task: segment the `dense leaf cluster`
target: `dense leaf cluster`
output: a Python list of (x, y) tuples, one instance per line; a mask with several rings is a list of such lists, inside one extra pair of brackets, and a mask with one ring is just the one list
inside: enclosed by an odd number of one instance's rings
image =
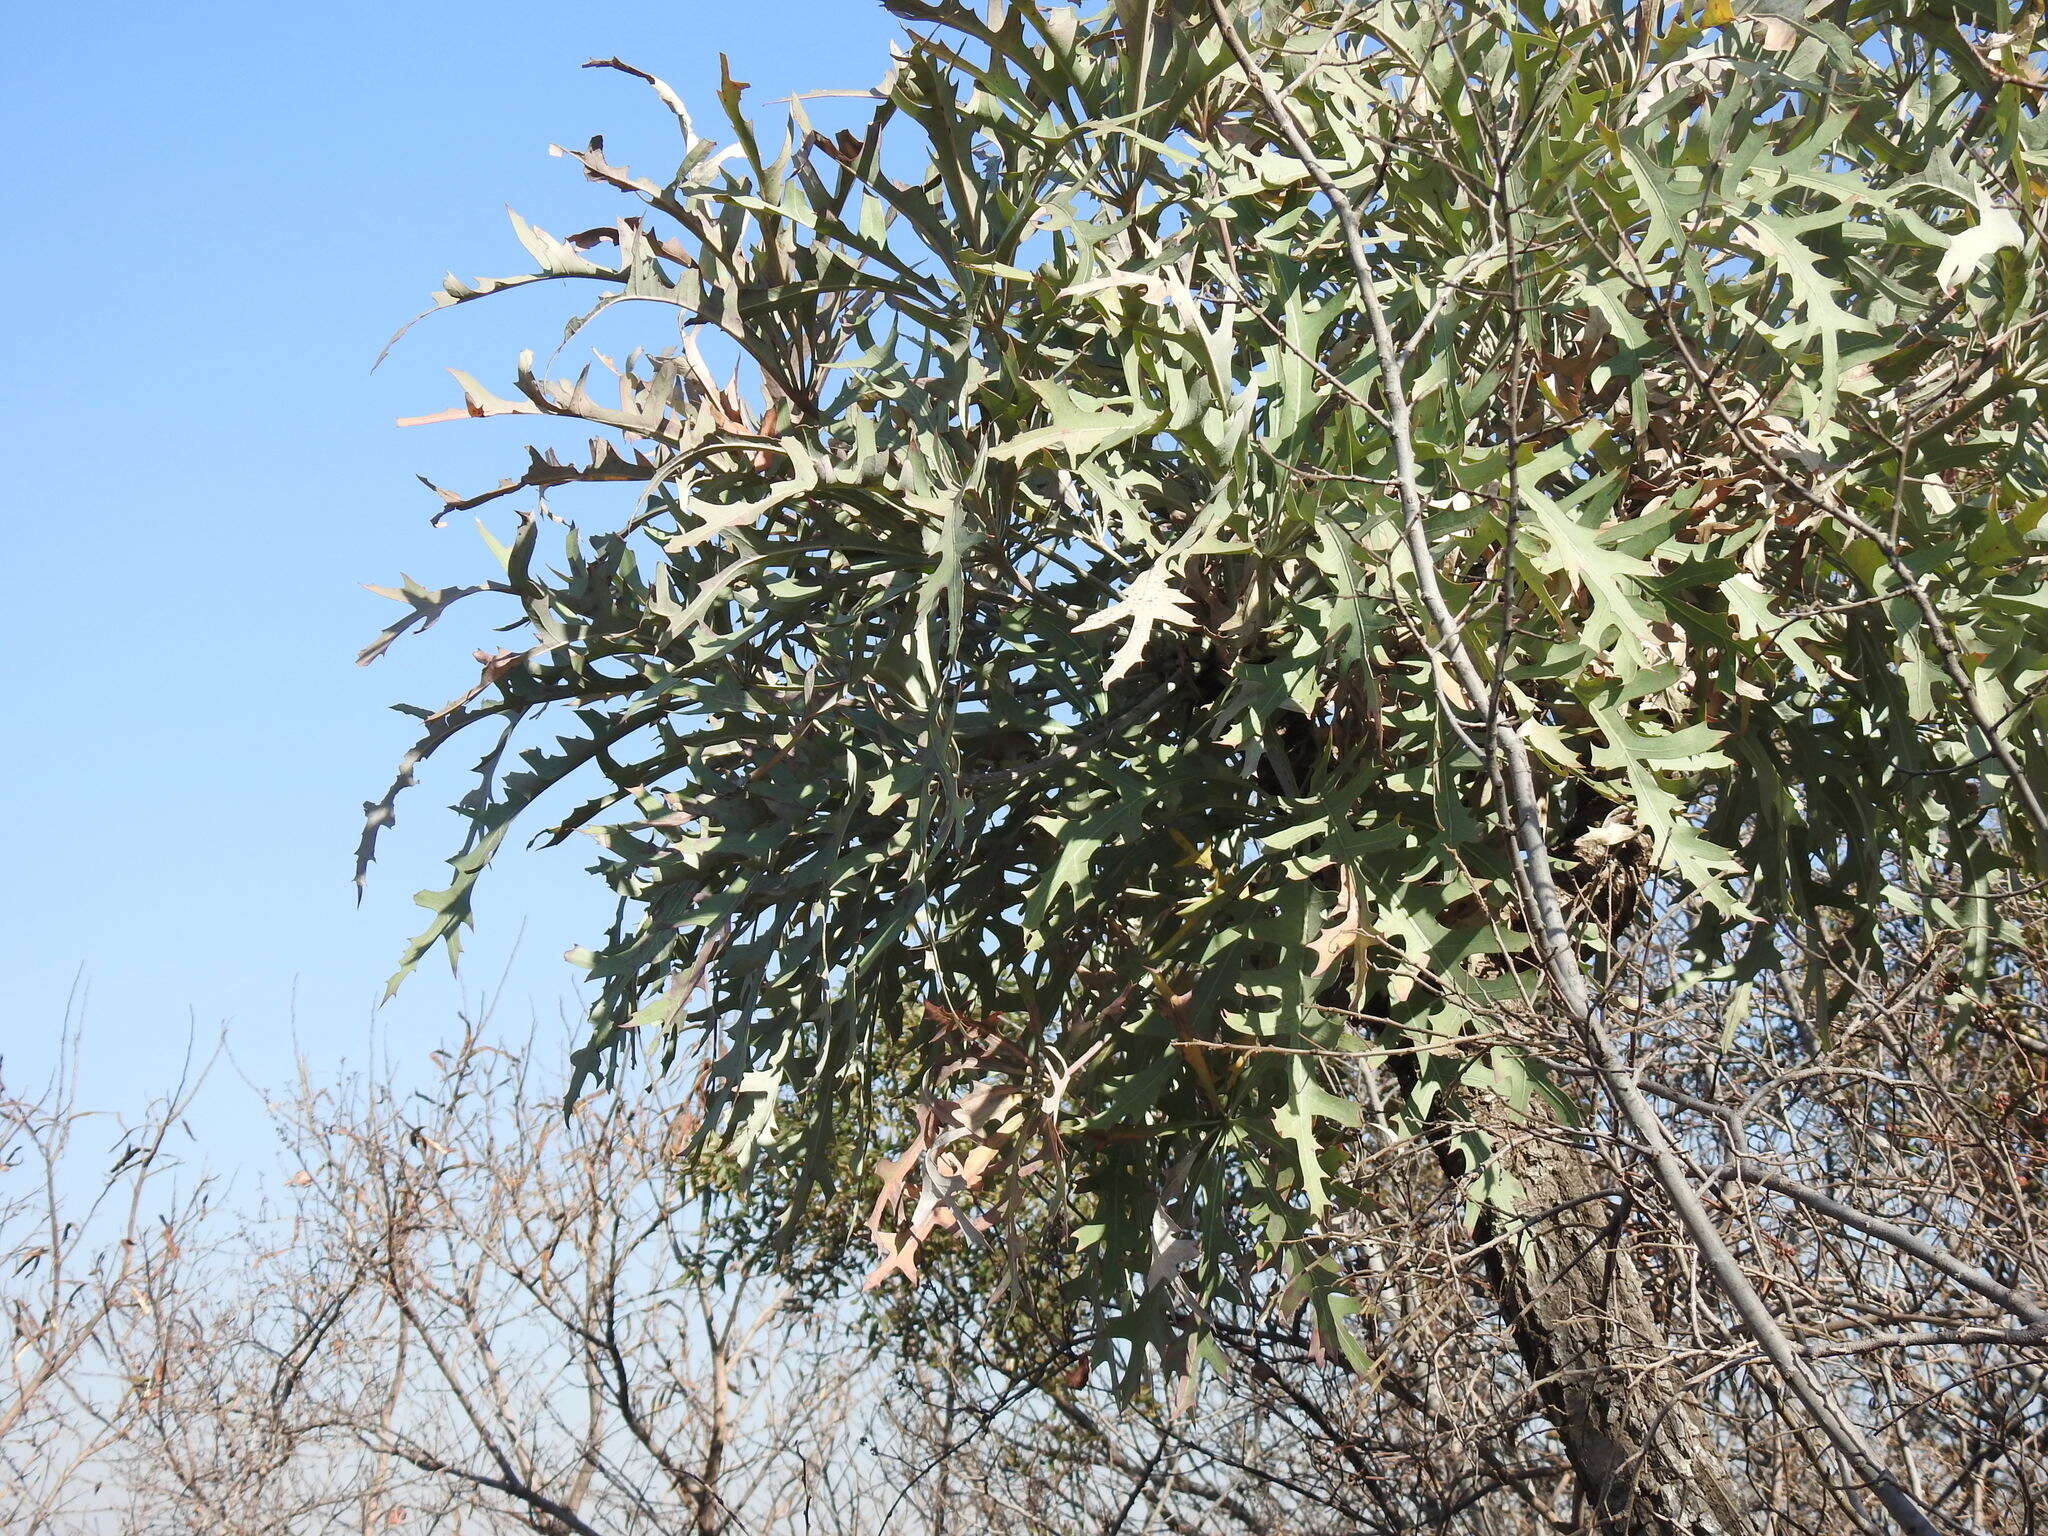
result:
[[(681, 341), (624, 361), (602, 393), (527, 359), (504, 398), (467, 379), (458, 413), (568, 416), (608, 434), (586, 462), (535, 452), (527, 471), (450, 509), (585, 482), (620, 482), (619, 515), (546, 547), (548, 520), (525, 513), (485, 587), (396, 593), (411, 609), (399, 631), (483, 591), (511, 601), (517, 645), (426, 729), (399, 785), (458, 736), (495, 733), (463, 804), (473, 830), (408, 964), (464, 927), (477, 879), (528, 808), (559, 785), (589, 799), (550, 834), (597, 839), (619, 924), (587, 957), (600, 997), (587, 1070), (640, 1039), (703, 1064), (705, 1126), (799, 1217), (829, 1196), (865, 1213), (886, 1272), (914, 1273), (935, 1232), (1002, 1271), (1029, 1243), (1073, 1256), (1064, 1271), (1117, 1330), (1161, 1339), (1166, 1295), (1240, 1299), (1273, 1272), (1342, 1308), (1317, 1282), (1334, 1273), (1360, 1145), (1427, 1133), (1445, 1105), (1580, 1114), (1573, 1080), (1547, 1065), (1540, 972), (1514, 878), (1489, 729), (1509, 721), (1535, 756), (1547, 836), (1595, 979), (1644, 923), (1681, 935), (1651, 981), (1663, 994), (1809, 977), (1823, 1023), (1832, 1000), (1815, 956), (1873, 944), (1879, 914), (1969, 934), (1958, 1003), (1996, 976), (2004, 896), (2032, 877), (2045, 778), (2042, 203), (2048, 127), (2025, 21), (1865, 0), (1638, 12), (1618, 25), (1602, 7), (1408, 1), (1236, 6), (1237, 24), (1364, 221), (1376, 292), (1397, 343), (1434, 565), (1485, 696), (1468, 696), (1418, 604), (1373, 344), (1327, 197), (1199, 6), (1121, 2), (1098, 17), (1032, 4), (891, 6), (917, 26), (857, 128), (762, 140), (729, 79), (720, 96), (732, 141), (701, 136), (667, 87), (681, 164), (645, 177), (598, 143), (571, 157), (633, 205), (612, 225), (560, 239), (520, 221), (534, 272), (494, 283), (449, 281), (442, 304), (542, 278), (595, 283), (599, 307), (650, 304)], [(1479, 1200), (1513, 1202), (1491, 1167), (1484, 1114), (1452, 1149)]]

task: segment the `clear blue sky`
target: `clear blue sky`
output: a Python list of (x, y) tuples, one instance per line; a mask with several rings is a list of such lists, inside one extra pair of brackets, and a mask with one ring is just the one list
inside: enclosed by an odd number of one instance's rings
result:
[[(661, 75), (710, 111), (722, 50), (764, 111), (790, 90), (872, 85), (897, 27), (873, 0), (681, 0), (672, 4), (286, 7), (206, 0), (175, 7), (119, 0), (103, 6), (14, 6), (0, 26), (0, 122), (8, 146), (4, 414), (14, 578), (8, 597), (5, 991), (0, 1046), (12, 1076), (47, 1064), (75, 975), (90, 984), (88, 1093), (102, 1102), (130, 1102), (174, 1071), (190, 1030), (228, 1037), (255, 1076), (276, 1080), (298, 1040), (318, 1063), (360, 1056), (379, 988), (416, 916), (411, 893), (440, 879), (456, 785), (445, 778), (416, 790), (360, 912), (347, 876), (362, 800), (376, 797), (409, 732), (389, 701), (446, 697), (477, 637), (455, 633), (358, 671), (352, 653), (398, 610), (360, 589), (407, 571), (432, 584), (477, 576), (483, 557), (472, 526), (428, 527), (434, 500), (412, 477), (477, 488), (513, 469), (518, 422), (394, 429), (392, 420), (455, 403), (447, 365), (503, 382), (517, 349), (559, 336), (559, 298), (519, 294), (434, 318), (372, 374), (380, 345), (452, 269), (465, 277), (521, 270), (504, 205), (557, 232), (584, 227), (617, 206), (545, 148), (603, 132), (615, 160), (673, 163), (670, 121), (634, 80), (578, 64), (614, 53)], [(574, 1006), (561, 950), (592, 935), (603, 910), (578, 848), (515, 860), (487, 895), (464, 978), (472, 989), (494, 980), (524, 927), (503, 1008), (511, 1026)], [(457, 987), (441, 968), (418, 977), (378, 1021), (392, 1048), (425, 1051), (447, 1034)]]

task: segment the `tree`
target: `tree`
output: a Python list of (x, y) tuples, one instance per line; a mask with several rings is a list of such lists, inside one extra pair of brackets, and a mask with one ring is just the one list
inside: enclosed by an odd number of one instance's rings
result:
[(87, 1529), (105, 1515), (98, 1469), (103, 1456), (127, 1437), (154, 1382), (146, 1342), (152, 1334), (150, 1302), (164, 1276), (182, 1257), (181, 1242), (208, 1211), (207, 1185), (178, 1187), (179, 1162), (171, 1150), (199, 1083), (190, 1077), (130, 1121), (91, 1113), (77, 1101), (78, 1049), (73, 1041), (46, 1083), (34, 1091), (0, 1071), (0, 1319), (4, 1319), (5, 1365), (0, 1367), (0, 1514), (8, 1528), (37, 1536), (55, 1529)]
[[(600, 995), (581, 1074), (610, 1074), (628, 1043), (700, 1065), (704, 1136), (743, 1163), (785, 1235), (868, 1208), (885, 1279), (950, 1266), (978, 1279), (1007, 1327), (1140, 1379), (1227, 1355), (1219, 1320), (1308, 1310), (1317, 1346), (1373, 1371), (1361, 1309), (1390, 1260), (1382, 1154), (1425, 1158), (1470, 1240), (1460, 1274), (1487, 1298), (1571, 1468), (1584, 1524), (1661, 1536), (1757, 1528), (1745, 1467), (1781, 1455), (1724, 1419), (1719, 1370), (1695, 1380), (1677, 1337), (1716, 1331), (1844, 1493), (1916, 1533), (1983, 1492), (1986, 1462), (1929, 1491), (1879, 1380), (1894, 1341), (1818, 1357), (1791, 1318), (1784, 1265), (1735, 1193), (1794, 1203), (1858, 1285), (1874, 1263), (1934, 1277), (1953, 1333), (2025, 1352), (2048, 1320), (2023, 1264), (2036, 1186), (2000, 1176), (2004, 1252), (1980, 1268), (1856, 1202), (1885, 1188), (1869, 1147), (1926, 1112), (1871, 1091), (1860, 1127), (1799, 1082), (1911, 1064), (1999, 1078), (2042, 1031), (2026, 918), (2048, 835), (2043, 786), (2041, 175), (2048, 139), (2028, 13), (1873, 1), (1664, 8), (1360, 1), (993, 6), (892, 3), (917, 29), (854, 127), (761, 138), (729, 73), (719, 95), (735, 141), (719, 149), (657, 80), (684, 140), (676, 174), (648, 180), (590, 147), (570, 155), (635, 211), (563, 240), (515, 220), (532, 274), (444, 287), (443, 306), (547, 278), (599, 283), (596, 307), (660, 305), (681, 339), (617, 366), (617, 405), (524, 359), (510, 399), (462, 375), (462, 416), (563, 416), (609, 434), (573, 462), (536, 449), (523, 473), (444, 512), (591, 482), (634, 485), (632, 508), (541, 552), (542, 517), (523, 512), (488, 583), (395, 591), (410, 610), (368, 654), (480, 592), (511, 599), (522, 640), (440, 711), (370, 818), (364, 860), (416, 767), (477, 727), (495, 733), (462, 809), (471, 831), (405, 965), (462, 933), (479, 876), (514, 825), (558, 785), (586, 791), (548, 836), (592, 833), (621, 918), (585, 956)], [(1963, 1323), (1962, 1291), (2005, 1315)], [(1956, 1214), (1922, 1191), (1914, 1222)]]
[(301, 1084), (272, 1107), (291, 1199), (265, 1214), (245, 1198), (236, 1211), (248, 1232), (213, 1263), (188, 1266), (158, 1304), (159, 1382), (126, 1440), (122, 1480), (154, 1518), (131, 1528), (286, 1535), (413, 1528), (613, 1536), (676, 1532), (867, 1531), (894, 1490), (863, 1468), (854, 1443), (876, 1427), (853, 1411), (871, 1362), (833, 1317), (806, 1318), (789, 1286), (677, 1263), (705, 1212), (668, 1177), (674, 1116), (645, 1095), (589, 1100), (565, 1122), (553, 1073), (536, 1078), (527, 1057), (484, 1042), (473, 1030), (435, 1058), (430, 1080), (406, 1093), (388, 1075)]
[(852, 1319), (768, 1278), (691, 1262), (708, 1208), (665, 1177), (676, 1151), (674, 1106), (648, 1094), (589, 1099), (564, 1121), (558, 1072), (466, 1031), (409, 1092), (390, 1069), (321, 1081), (307, 1074), (263, 1105), (278, 1139), (259, 1181), (198, 1176), (182, 1190), (167, 1145), (188, 1130), (193, 1093), (175, 1093), (109, 1138), (114, 1173), (102, 1180), (93, 1123), (65, 1086), (28, 1098), (0, 1094), (0, 1303), (10, 1327), (8, 1392), (0, 1401), (0, 1523), (24, 1536), (314, 1536), (419, 1531), (604, 1536), (678, 1531), (847, 1534), (960, 1527), (987, 1510), (963, 1487), (942, 1503), (907, 1475), (932, 1459), (929, 1442), (896, 1426), (889, 1372)]

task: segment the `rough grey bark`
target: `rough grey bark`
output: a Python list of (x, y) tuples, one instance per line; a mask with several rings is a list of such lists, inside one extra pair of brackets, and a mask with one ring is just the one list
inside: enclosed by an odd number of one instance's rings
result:
[(1579, 1149), (1527, 1133), (1501, 1141), (1521, 1191), (1520, 1216), (1503, 1215), (1491, 1237), (1503, 1237), (1486, 1255), (1487, 1282), (1585, 1495), (1588, 1527), (1604, 1536), (1732, 1536), (1753, 1529), (1721, 1452), (1685, 1391), (1612, 1198), (1603, 1198), (1595, 1164)]

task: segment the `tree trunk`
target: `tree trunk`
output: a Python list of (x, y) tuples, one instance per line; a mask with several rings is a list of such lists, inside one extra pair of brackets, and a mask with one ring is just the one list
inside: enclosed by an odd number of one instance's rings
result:
[(1753, 1529), (1728, 1468), (1702, 1417), (1687, 1396), (1611, 1198), (1601, 1198), (1596, 1166), (1583, 1152), (1525, 1128), (1495, 1136), (1499, 1152), (1522, 1189), (1518, 1210), (1487, 1217), (1480, 1239), (1503, 1238), (1485, 1257), (1485, 1279), (1577, 1477), (1585, 1502), (1588, 1528), (1605, 1536), (1738, 1536)]

